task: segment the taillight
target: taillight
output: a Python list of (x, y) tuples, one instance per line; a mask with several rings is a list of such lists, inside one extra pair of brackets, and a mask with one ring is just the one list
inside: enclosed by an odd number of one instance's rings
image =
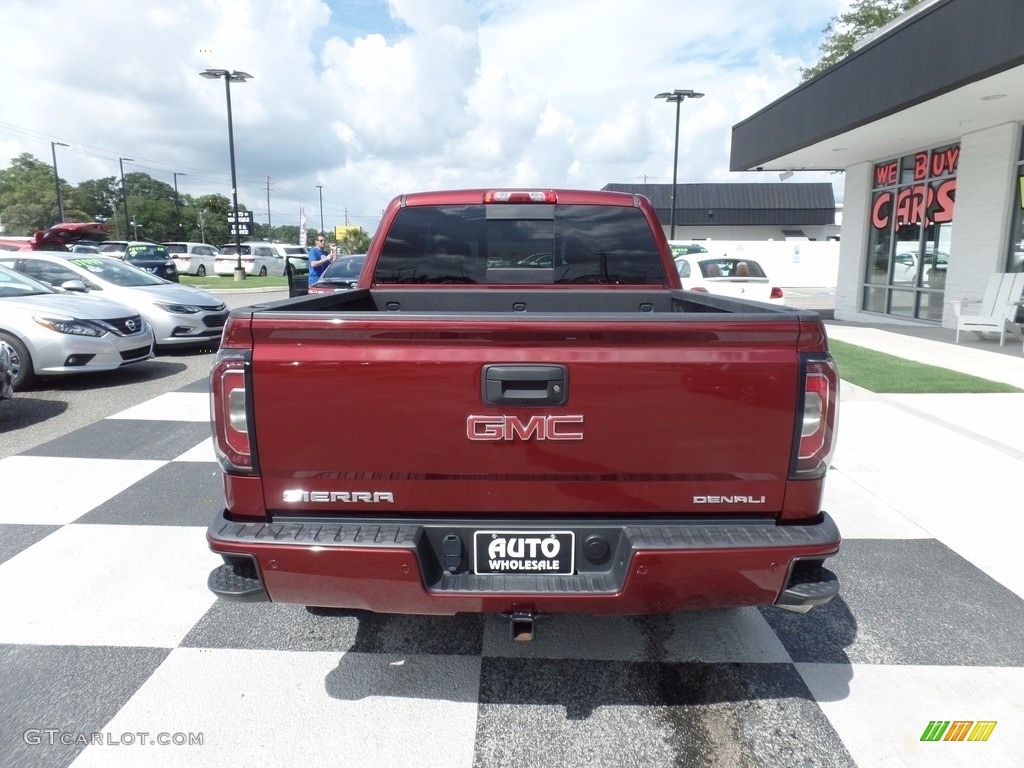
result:
[(252, 474), (256, 472), (255, 454), (251, 431), (251, 402), (249, 390), (250, 372), (250, 352), (246, 350), (221, 349), (211, 370), (211, 417), (215, 449), (219, 462), (226, 472)]
[(834, 447), (839, 405), (839, 375), (833, 359), (829, 358), (806, 358), (803, 364), (803, 383), (797, 418), (796, 448), (791, 475), (792, 479), (818, 478), (824, 475), (829, 467)]
[(784, 297), (783, 291), (781, 287), (772, 287), (770, 294), (770, 299), (783, 299)]
[(557, 203), (557, 197), (553, 190), (491, 190), (484, 193), (483, 203)]

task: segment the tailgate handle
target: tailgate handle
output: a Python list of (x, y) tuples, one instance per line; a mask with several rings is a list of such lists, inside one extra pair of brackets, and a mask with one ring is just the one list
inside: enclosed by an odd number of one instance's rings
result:
[(563, 365), (488, 365), (483, 368), (482, 382), (484, 403), (491, 405), (516, 405), (531, 406), (564, 404), (567, 399), (567, 368)]

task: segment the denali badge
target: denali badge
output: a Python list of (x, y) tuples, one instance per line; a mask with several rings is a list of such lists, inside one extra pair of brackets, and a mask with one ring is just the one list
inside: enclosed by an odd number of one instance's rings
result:
[[(467, 418), (467, 437), (471, 440), (479, 441), (526, 440), (534, 439), (539, 441), (546, 440), (552, 441), (583, 440), (582, 424), (583, 415), (568, 415), (532, 416), (525, 423), (516, 416), (494, 416), (472, 415)], [(579, 425), (576, 429), (571, 425)]]
[(766, 500), (766, 496), (732, 495), (727, 496), (715, 495), (702, 495), (693, 497), (693, 504), (764, 504)]
[(288, 503), (310, 502), (319, 503), (394, 503), (393, 492), (371, 492), (315, 491), (311, 492), (300, 489), (288, 489), (283, 492), (283, 502)]

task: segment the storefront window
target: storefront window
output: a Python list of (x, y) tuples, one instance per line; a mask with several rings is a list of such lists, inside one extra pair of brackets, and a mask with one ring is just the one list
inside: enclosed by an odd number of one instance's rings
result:
[(879, 163), (874, 169), (870, 231), (864, 281), (863, 310), (940, 323), (944, 300), (945, 278), (952, 227), (959, 145), (953, 144)]
[(1009, 241), (1009, 246), (1006, 265), (1006, 272), (1024, 272), (1024, 138), (1022, 138), (1020, 153), (1016, 170), (1015, 191), (1015, 199), (1013, 221)]

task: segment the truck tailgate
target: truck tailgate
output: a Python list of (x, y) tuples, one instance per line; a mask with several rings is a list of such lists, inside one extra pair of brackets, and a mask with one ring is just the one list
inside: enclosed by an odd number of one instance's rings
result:
[[(776, 514), (782, 510), (793, 445), (798, 373), (798, 320), (789, 317), (728, 320), (721, 316), (595, 322), (519, 319), (515, 322), (432, 317), (428, 326), (411, 318), (270, 314), (253, 318), (252, 396), (257, 458), (268, 513), (415, 515), (538, 514), (581, 515)], [(483, 368), (493, 365), (565, 366), (566, 401), (559, 405), (486, 405), (484, 398)]]

